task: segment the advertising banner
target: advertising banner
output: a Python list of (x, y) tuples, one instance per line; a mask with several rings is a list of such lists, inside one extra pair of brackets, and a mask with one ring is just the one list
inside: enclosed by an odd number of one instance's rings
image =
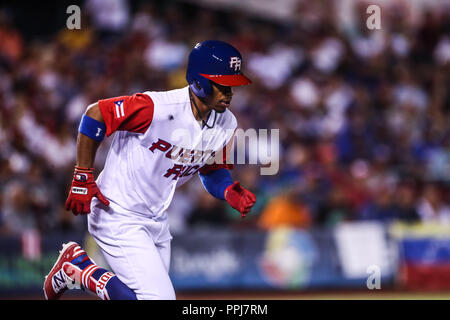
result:
[(397, 260), (397, 245), (388, 239), (385, 226), (377, 222), (358, 222), (356, 223), (343, 223), (334, 229), (334, 234), (340, 263), (344, 276), (349, 279), (367, 278), (367, 275), (373, 270), (379, 270), (381, 278), (391, 278), (395, 271)]
[[(172, 241), (171, 265), (169, 274), (176, 290), (250, 289), (255, 290), (261, 289), (298, 290), (308, 289), (347, 288), (363, 289), (367, 287), (367, 280), (370, 275), (367, 271), (367, 265), (379, 264), (381, 268), (381, 283), (389, 283), (393, 280), (394, 263), (383, 265), (381, 257), (387, 257), (384, 228), (361, 226), (348, 226), (341, 230), (325, 229), (304, 230), (285, 228), (275, 229), (269, 232), (258, 230), (196, 229), (188, 233), (178, 234)], [(78, 234), (50, 234), (44, 235), (28, 234), (21, 237), (0, 237), (0, 295), (4, 296), (15, 293), (25, 293), (41, 294), (44, 278), (56, 259), (63, 243), (73, 240), (79, 242), (93, 259), (101, 266), (107, 267), (92, 237)], [(372, 241), (383, 242), (376, 244)], [(439, 253), (436, 259), (441, 258)]]
[(42, 289), (45, 275), (49, 272), (56, 260), (63, 243), (71, 241), (76, 241), (83, 244), (83, 238), (78, 234), (53, 234), (42, 236), (33, 235), (28, 233), (21, 236), (6, 236), (0, 237), (0, 296), (5, 296), (19, 294), (42, 294)]
[[(386, 264), (382, 259), (389, 256), (384, 229), (382, 227), (371, 230), (364, 228), (368, 241), (382, 241), (378, 248), (375, 244), (366, 243), (368, 250), (363, 252), (357, 273), (348, 272), (353, 265), (343, 259), (354, 259), (360, 252), (361, 248), (344, 243), (337, 246), (338, 241), (342, 241), (340, 233), (335, 234), (332, 229), (305, 231), (295, 229), (281, 228), (268, 232), (226, 232), (214, 230), (204, 230), (200, 232), (193, 232), (188, 235), (179, 235), (173, 242), (172, 262), (170, 273), (175, 289), (239, 288), (258, 289), (310, 289), (347, 287), (352, 288), (367, 288), (367, 280), (372, 272), (370, 267), (374, 265), (382, 267), (380, 283), (391, 283), (394, 277), (395, 261)], [(355, 226), (356, 238), (359, 228)], [(375, 232), (374, 236), (369, 234)]]

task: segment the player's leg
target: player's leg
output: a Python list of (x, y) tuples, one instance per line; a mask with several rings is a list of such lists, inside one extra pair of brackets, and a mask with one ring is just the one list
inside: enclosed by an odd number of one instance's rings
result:
[(91, 260), (83, 249), (76, 242), (70, 242), (64, 245), (56, 262), (46, 278), (44, 284), (44, 292), (46, 299), (51, 300), (59, 299), (66, 290), (75, 288), (90, 291), (96, 294), (101, 298), (105, 300), (113, 299), (116, 300), (125, 300), (136, 299), (135, 293), (119, 280), (116, 275), (98, 266)]
[(145, 217), (125, 216), (121, 213), (112, 211), (111, 205), (105, 212), (97, 206), (93, 206), (92, 211), (88, 218), (89, 231), (99, 246), (108, 264), (121, 281), (136, 293), (137, 298), (142, 300), (159, 299), (168, 300), (175, 299), (175, 293), (168, 273), (170, 260), (170, 238), (166, 237), (165, 241), (154, 243), (154, 239), (159, 239), (165, 225), (165, 222), (157, 222)]
[(164, 241), (156, 243), (156, 247), (167, 273), (169, 273), (170, 262), (171, 254), (171, 240), (169, 239)]
[(139, 246), (123, 244), (119, 250), (120, 255), (113, 254), (111, 255), (107, 253), (108, 250), (102, 250), (106, 260), (111, 267), (121, 280), (136, 293), (138, 300), (171, 300), (175, 299), (175, 293), (166, 268), (159, 255), (157, 247), (153, 244), (149, 243), (147, 245)]

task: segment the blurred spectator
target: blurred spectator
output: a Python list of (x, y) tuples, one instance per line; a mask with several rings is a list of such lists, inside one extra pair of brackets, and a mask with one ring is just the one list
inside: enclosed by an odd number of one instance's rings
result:
[(128, 1), (124, 0), (87, 0), (84, 6), (88, 11), (92, 17), (93, 24), (98, 31), (105, 33), (111, 33), (123, 31), (127, 26), (130, 20), (130, 16), (129, 7)]
[(420, 217), (418, 212), (415, 206), (416, 198), (416, 193), (413, 186), (409, 184), (405, 183), (405, 184), (399, 186), (396, 191), (394, 195), (394, 204), (397, 211), (397, 219), (401, 221), (408, 222), (416, 222), (420, 221)]
[(199, 196), (197, 204), (192, 207), (187, 219), (188, 224), (190, 227), (199, 226), (211, 226), (222, 227), (226, 225), (228, 221), (227, 216), (221, 203), (218, 202), (206, 192), (202, 192)]
[[(186, 55), (196, 42), (213, 38), (229, 41), (237, 46), (244, 55), (244, 66), (254, 84), (244, 88), (236, 88), (232, 108), (240, 128), (280, 128), (280, 173), (275, 176), (261, 176), (256, 165), (238, 165), (232, 173), (233, 178), (257, 194), (257, 203), (245, 220), (223, 202), (214, 199), (204, 191), (198, 178), (179, 189), (169, 210), (174, 232), (186, 231), (193, 225), (220, 225), (270, 228), (274, 224), (287, 224), (304, 228), (335, 225), (343, 221), (362, 219), (417, 221), (449, 221), (450, 145), (450, 13), (445, 4), (422, 1), (420, 11), (416, 2), (383, 2), (382, 30), (374, 31), (366, 28), (366, 1), (350, 1), (337, 5), (338, 1), (299, 2), (292, 20), (280, 22), (225, 10), (208, 9), (181, 1), (138, 2), (123, 0), (87, 0), (82, 3), (82, 30), (68, 30), (48, 21), (54, 32), (42, 37), (29, 35), (30, 25), (17, 19), (21, 7), (13, 3), (0, 6), (0, 190), (2, 197), (1, 216), (3, 225), (16, 232), (24, 228), (36, 228), (42, 231), (85, 227), (81, 222), (63, 209), (75, 161), (77, 128), (82, 114), (88, 105), (100, 99), (150, 90), (165, 90), (185, 86)], [(95, 161), (96, 172), (101, 171), (111, 137), (101, 144)]]
[(443, 194), (437, 186), (433, 184), (427, 184), (424, 190), (421, 198), (418, 204), (417, 209), (423, 222), (432, 222), (443, 223), (447, 224), (450, 223), (450, 204), (443, 198)]
[(333, 227), (345, 221), (353, 220), (352, 213), (352, 209), (348, 200), (342, 188), (334, 188), (330, 193), (329, 197), (323, 201), (322, 201), (317, 210), (315, 221), (317, 226)]
[(392, 190), (386, 188), (377, 190), (373, 200), (371, 201), (362, 209), (360, 218), (364, 220), (375, 220), (383, 222), (391, 222), (397, 219), (397, 211), (394, 205)]
[(337, 135), (336, 140), (339, 159), (342, 163), (350, 163), (357, 159), (364, 159), (371, 160), (373, 155), (372, 152), (374, 151), (372, 147), (375, 141), (374, 134), (363, 107), (354, 106), (347, 111), (347, 123)]
[(283, 194), (273, 197), (268, 203), (266, 207), (262, 212), (258, 222), (258, 226), (263, 229), (268, 230), (280, 227), (289, 227), (306, 229), (310, 227), (312, 223), (311, 213), (305, 204), (300, 199), (299, 195), (293, 192), (287, 192)]
[(36, 212), (33, 211), (32, 200), (29, 196), (24, 182), (15, 181), (8, 184), (5, 188), (3, 205), (2, 210), (3, 217), (2, 218), (2, 224), (7, 233), (20, 234), (28, 230), (37, 230), (39, 222), (36, 215)]
[(20, 59), (23, 54), (23, 40), (21, 34), (13, 27), (12, 22), (5, 11), (0, 10), (0, 43), (2, 43), (0, 50), (0, 64), (8, 67), (16, 63)]
[(301, 49), (278, 44), (271, 46), (267, 53), (254, 53), (248, 57), (248, 67), (251, 72), (257, 76), (266, 87), (270, 89), (275, 89), (283, 85), (292, 73), (295, 68), (301, 64), (303, 55)]
[(159, 39), (152, 42), (148, 47), (145, 52), (145, 60), (149, 67), (157, 70), (166, 71), (170, 71), (179, 68), (184, 65), (185, 60), (188, 53), (188, 48), (184, 44), (180, 42), (168, 41), (165, 39)]

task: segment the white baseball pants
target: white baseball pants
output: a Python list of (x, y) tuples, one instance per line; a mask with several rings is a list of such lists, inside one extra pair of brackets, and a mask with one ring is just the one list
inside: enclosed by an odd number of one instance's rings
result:
[(91, 212), (88, 216), (88, 229), (100, 248), (107, 262), (112, 270), (124, 284), (134, 291), (139, 300), (152, 300), (156, 299), (169, 300), (175, 299), (175, 292), (169, 276), (170, 257), (171, 251), (170, 243), (172, 238), (170, 234), (167, 219), (156, 221), (148, 217), (129, 212), (111, 202), (110, 206), (106, 207), (95, 198), (91, 202)]

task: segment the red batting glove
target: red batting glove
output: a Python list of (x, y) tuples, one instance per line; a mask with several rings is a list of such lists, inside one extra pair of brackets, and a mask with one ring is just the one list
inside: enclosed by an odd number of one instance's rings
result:
[(90, 207), (91, 201), (93, 197), (97, 197), (101, 203), (109, 207), (109, 202), (100, 191), (98, 187), (95, 182), (93, 173), (95, 168), (84, 168), (75, 166), (74, 176), (70, 190), (69, 195), (65, 204), (66, 210), (71, 210), (75, 215), (82, 214), (86, 214), (90, 213)]
[(233, 208), (237, 210), (241, 213), (241, 217), (244, 218), (254, 205), (256, 201), (256, 197), (253, 193), (246, 189), (241, 187), (238, 181), (236, 181), (225, 189), (224, 196), (226, 200)]

